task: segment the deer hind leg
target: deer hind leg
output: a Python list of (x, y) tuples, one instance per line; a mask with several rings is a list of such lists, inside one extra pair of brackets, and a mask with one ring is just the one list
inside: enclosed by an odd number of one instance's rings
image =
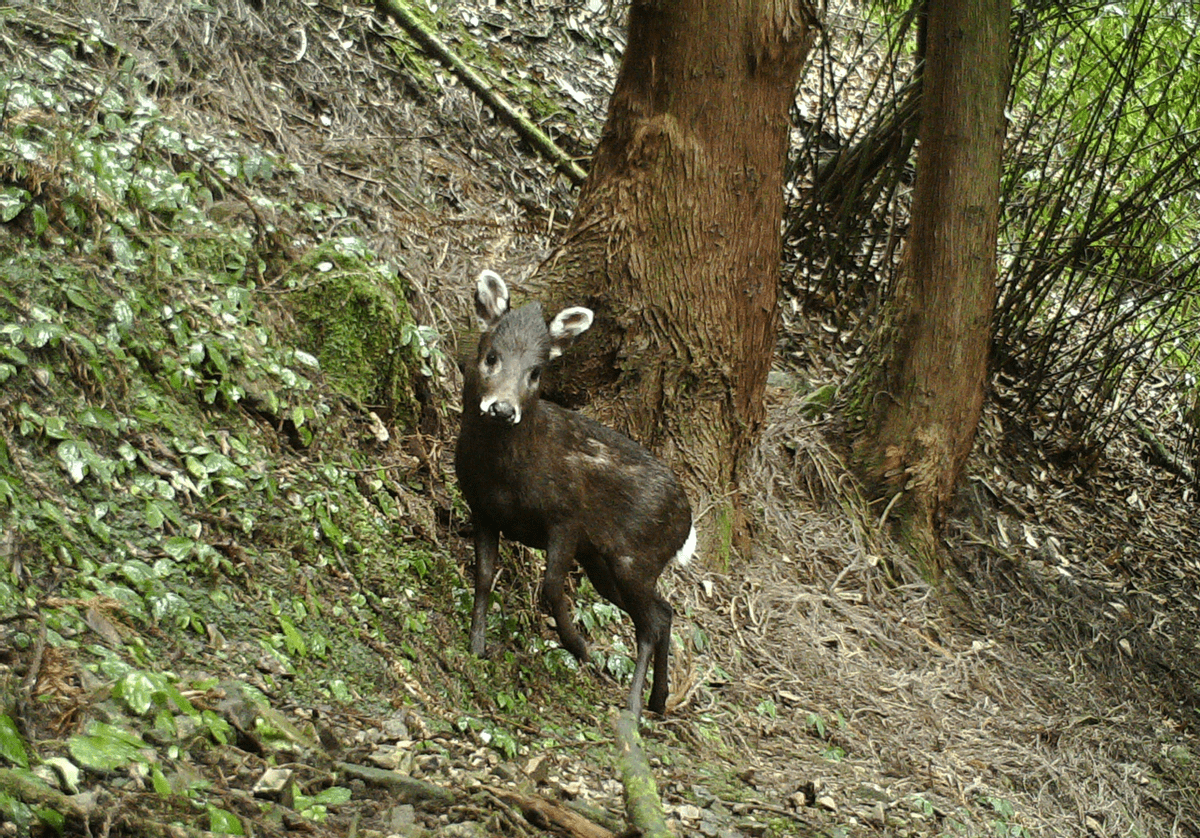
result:
[(665, 713), (668, 691), (669, 669), (669, 657), (673, 616), (673, 609), (665, 600), (656, 595), (655, 607), (659, 610), (658, 623), (660, 627), (654, 646), (654, 662), (653, 683), (648, 705), (651, 711), (661, 715)]
[(628, 700), (628, 707), (636, 716), (640, 716), (646, 676), (652, 655), (654, 659), (653, 684), (649, 704), (650, 710), (660, 714), (664, 713), (668, 691), (668, 660), (673, 612), (670, 606), (654, 589), (643, 585), (638, 591), (632, 593), (626, 587), (624, 599), (634, 623), (637, 642), (637, 658)]
[(620, 604), (634, 621), (634, 627), (637, 638), (637, 661), (634, 667), (634, 679), (629, 688), (629, 710), (637, 716), (641, 714), (643, 692), (646, 688), (646, 675), (650, 665), (650, 657), (654, 656), (654, 686), (650, 693), (650, 709), (658, 714), (667, 709), (667, 657), (671, 650), (671, 624), (674, 613), (671, 608), (655, 589), (658, 574), (639, 573), (632, 563), (619, 562), (617, 567), (629, 570), (624, 576), (618, 575), (616, 582), (624, 601)]
[(581, 662), (587, 662), (587, 646), (573, 620), (570, 605), (565, 593), (565, 578), (575, 559), (575, 540), (564, 533), (551, 532), (546, 551), (546, 566), (542, 589), (543, 607), (554, 617), (558, 634), (564, 647)]

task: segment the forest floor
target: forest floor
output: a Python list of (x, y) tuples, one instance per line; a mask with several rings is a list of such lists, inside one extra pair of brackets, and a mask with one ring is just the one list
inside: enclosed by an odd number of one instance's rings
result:
[[(628, 621), (580, 582), (574, 593), (596, 657), (582, 670), (561, 650), (536, 607), (537, 555), (508, 549), (489, 630), (491, 660), (467, 654), (470, 528), (451, 473), (461, 355), (471, 347), (473, 276), (490, 266), (519, 289), (569, 220), (576, 189), (402, 31), (364, 3), (112, 0), (10, 1), (0, 11), (4, 132), (0, 168), (0, 687), (0, 827), (4, 834), (251, 835), (606, 835), (624, 830), (610, 713), (623, 698), (632, 644)], [(1194, 487), (1155, 458), (1143, 430), (1130, 429), (1085, 463), (1058, 448), (1034, 415), (1019, 425), (989, 406), (945, 544), (953, 571), (935, 591), (887, 538), (880, 510), (860, 501), (833, 445), (835, 418), (823, 409), (859, 350), (858, 337), (785, 300), (786, 321), (767, 395), (770, 419), (745, 487), (757, 513), (755, 549), (723, 568), (703, 557), (660, 583), (677, 611), (668, 715), (647, 720), (642, 731), (668, 815), (679, 836), (1200, 836), (1200, 577)], [(439, 5), (419, 17), (573, 156), (596, 145), (623, 44), (619, 10), (598, 2), (553, 7), (537, 2)]]

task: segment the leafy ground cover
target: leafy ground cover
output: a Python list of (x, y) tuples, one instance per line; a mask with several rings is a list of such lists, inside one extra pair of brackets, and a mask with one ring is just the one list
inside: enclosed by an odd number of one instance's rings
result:
[[(10, 834), (545, 834), (567, 808), (619, 833), (621, 804), (607, 715), (629, 673), (629, 623), (580, 585), (578, 614), (595, 647), (595, 664), (580, 671), (538, 618), (533, 557), (507, 553), (489, 632), (497, 656), (481, 662), (466, 654), (465, 519), (450, 473), (458, 345), (469, 345), (469, 276), (489, 265), (518, 280), (568, 217), (570, 189), (368, 6), (211, 4), (167, 11), (152, 3), (79, 3), (0, 9), (4, 132), (0, 140), (0, 813)], [(1008, 446), (1003, 426), (986, 426), (965, 513), (953, 533), (967, 590), (947, 609), (892, 551), (849, 490), (819, 431), (832, 371), (792, 363), (802, 343), (832, 357), (845, 350), (834, 332), (816, 339), (793, 332), (769, 394), (772, 420), (755, 469), (761, 536), (755, 552), (733, 567), (697, 566), (663, 579), (678, 616), (670, 714), (647, 727), (647, 746), (679, 835), (1184, 835), (1198, 813), (1190, 577), (1163, 561), (1135, 573), (1189, 532), (1180, 487), (1136, 460), (1112, 463), (1100, 489), (1080, 492), (1081, 477)], [(595, 136), (620, 46), (615, 9), (440, 6), (429, 19), (515, 99), (534, 86), (539, 122), (587, 147)], [(1128, 530), (1150, 547), (1117, 552), (1103, 522), (1129, 515), (1132, 486), (1160, 527)]]
[[(407, 724), (421, 724), (424, 738), (448, 730), (486, 756), (518, 757), (517, 732), (538, 722), (552, 748), (572, 745), (532, 708), (537, 704), (582, 707), (575, 663), (541, 639), (491, 665), (463, 660), (458, 625), (468, 593), (442, 539), (463, 512), (441, 468), (419, 442), (420, 413), (436, 427), (445, 407), (429, 399), (429, 380), (449, 367), (435, 331), (412, 320), (406, 278), (355, 233), (362, 225), (337, 204), (306, 200), (301, 168), (229, 131), (212, 131), (164, 113), (137, 65), (94, 28), (59, 30), (3, 78), (8, 130), (2, 140), (0, 343), (3, 429), (0, 464), (6, 574), (0, 583), (5, 699), (0, 722), (5, 772), (0, 809), (20, 833), (76, 830), (89, 822), (130, 834), (179, 827), (237, 834), (286, 828), (290, 818), (320, 824), (341, 808), (335, 832), (361, 816), (345, 776), (363, 793), (365, 767), (333, 772), (333, 754), (349, 746), (345, 720), (320, 724), (321, 707), (391, 718), (388, 734), (414, 748)], [(316, 778), (286, 779), (257, 799), (225, 774), (245, 777), (251, 753), (261, 782), (274, 762), (308, 761)], [(628, 647), (622, 641), (598, 658), (601, 671), (629, 675)], [(616, 620), (615, 608), (593, 601), (579, 615), (593, 631)], [(435, 708), (429, 727), (394, 711), (414, 701)], [(429, 745), (435, 767), (465, 747), (445, 739)], [(529, 619), (507, 616), (500, 627), (515, 637), (529, 633)], [(559, 677), (520, 685), (533, 663)], [(443, 799), (447, 793), (417, 785), (411, 800)], [(496, 690), (487, 681), (497, 671), (512, 687)], [(304, 708), (299, 722), (273, 706)]]

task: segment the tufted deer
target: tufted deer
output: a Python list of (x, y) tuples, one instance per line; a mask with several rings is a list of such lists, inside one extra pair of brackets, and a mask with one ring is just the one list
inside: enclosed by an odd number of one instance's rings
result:
[(459, 484), (472, 513), (475, 532), (475, 594), (470, 633), (471, 652), (484, 655), (486, 618), (500, 534), (546, 553), (541, 600), (554, 619), (563, 645), (580, 661), (587, 661), (586, 645), (573, 621), (564, 589), (565, 578), (577, 559), (598, 592), (631, 616), (635, 627), (638, 654), (627, 707), (639, 718), (646, 674), (652, 652), (655, 667), (649, 709), (663, 714), (668, 693), (668, 660), (673, 609), (656, 590), (657, 579), (671, 558), (686, 564), (697, 544), (689, 503), (673, 472), (634, 441), (584, 416), (538, 398), (542, 368), (592, 325), (593, 312), (583, 307), (564, 308), (547, 326), (539, 302), (510, 311), (508, 287), (496, 273), (485, 270), (478, 276), (475, 303), (482, 334), (475, 359), (465, 369), (462, 421), (455, 462)]

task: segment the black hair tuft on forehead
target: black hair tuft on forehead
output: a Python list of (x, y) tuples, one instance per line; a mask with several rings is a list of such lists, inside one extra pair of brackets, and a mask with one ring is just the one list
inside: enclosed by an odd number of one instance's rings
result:
[(550, 345), (550, 339), (541, 304), (537, 302), (530, 302), (506, 314), (495, 327), (492, 338), (493, 345), (502, 342), (523, 348), (534, 347), (547, 353)]

